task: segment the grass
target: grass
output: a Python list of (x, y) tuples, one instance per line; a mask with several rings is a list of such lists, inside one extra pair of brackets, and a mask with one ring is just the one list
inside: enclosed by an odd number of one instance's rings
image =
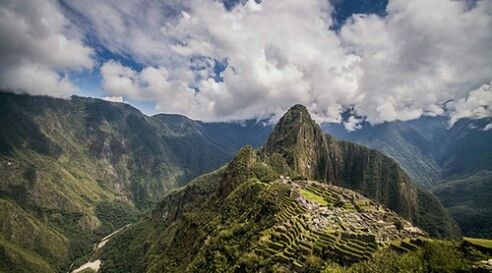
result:
[(465, 237), (464, 240), (469, 242), (473, 244), (485, 247), (490, 248), (492, 249), (492, 239), (487, 239), (475, 238)]
[(300, 192), (303, 197), (309, 200), (317, 203), (324, 206), (328, 205), (328, 203), (323, 197), (308, 190), (302, 189), (300, 189)]
[(0, 235), (0, 272), (30, 272), (49, 273), (53, 273), (56, 271), (45, 260), (36, 253), (29, 250), (23, 248), (18, 245), (11, 243), (7, 241)]

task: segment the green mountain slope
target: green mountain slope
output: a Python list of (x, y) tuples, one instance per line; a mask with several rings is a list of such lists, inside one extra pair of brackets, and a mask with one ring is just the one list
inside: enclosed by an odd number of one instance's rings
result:
[[(340, 139), (352, 141), (380, 151), (395, 159), (414, 181), (420, 185), (425, 187), (429, 187), (436, 183), (440, 178), (442, 174), (442, 168), (439, 163), (439, 155), (441, 152), (436, 145), (436, 140), (447, 131), (447, 124), (446, 120), (439, 118), (424, 117), (417, 120), (404, 122), (398, 121), (385, 123), (372, 126), (368, 124), (363, 124), (362, 129), (351, 132), (347, 132), (341, 124), (326, 123), (322, 125), (324, 131), (335, 136)], [(442, 138), (439, 144), (442, 143)]]
[[(419, 119), (405, 122), (397, 121), (371, 126), (364, 124), (362, 129), (348, 133), (338, 124), (324, 124), (322, 129), (340, 138), (356, 142), (378, 150), (395, 159), (410, 176), (415, 181), (421, 185), (433, 190), (460, 225), (466, 234), (470, 236), (479, 236), (488, 237), (492, 236), (492, 230), (481, 220), (492, 218), (492, 211), (484, 200), (492, 198), (488, 189), (488, 181), (492, 181), (492, 176), (488, 175), (492, 170), (492, 130), (483, 130), (492, 120), (487, 118), (477, 120), (461, 119), (450, 128), (447, 119), (440, 117), (423, 117)], [(488, 198), (475, 198), (486, 194)], [(480, 182), (475, 182), (478, 176)]]
[[(258, 139), (270, 130), (261, 124), (251, 123), (246, 126), (251, 132), (251, 138), (246, 134), (225, 146), (221, 146), (222, 139), (209, 134), (209, 127), (221, 127), (223, 132), (235, 130), (237, 124), (210, 124), (194, 121), (178, 115), (160, 115), (148, 117), (129, 105), (88, 98), (74, 97), (67, 99), (0, 93), (0, 199), (2, 203), (0, 215), (7, 217), (15, 207), (16, 215), (24, 215), (26, 220), (18, 221), (13, 218), (2, 218), (2, 223), (13, 223), (17, 221), (19, 234), (12, 238), (11, 229), (0, 229), (6, 257), (20, 257), (24, 254), (34, 252), (42, 262), (52, 270), (65, 269), (77, 258), (90, 251), (96, 239), (136, 219), (137, 214), (155, 204), (164, 194), (201, 174), (217, 168), (230, 159), (239, 147), (249, 143), (259, 146)], [(34, 251), (28, 236), (39, 231), (43, 234), (54, 232), (64, 238), (60, 242), (53, 240), (40, 242), (40, 248)], [(42, 247), (59, 249), (59, 255), (54, 257)], [(12, 263), (23, 260), (11, 258)], [(27, 269), (19, 272), (35, 272)]]
[[(417, 189), (408, 179), (395, 162), (378, 152), (346, 142), (339, 142), (321, 132), (319, 126), (312, 121), (304, 106), (294, 106), (279, 122), (270, 136), (267, 145), (258, 152), (250, 147), (243, 148), (231, 163), (215, 172), (199, 177), (184, 187), (169, 194), (142, 220), (124, 231), (107, 244), (100, 255), (92, 258), (102, 260), (102, 272), (308, 272), (313, 263), (320, 263), (324, 266), (334, 262), (346, 265), (369, 259), (377, 250), (391, 248), (405, 252), (424, 244), (427, 233), (413, 225), (411, 220), (435, 236), (452, 237), (459, 236), (459, 231), (435, 197), (427, 192)], [(391, 206), (400, 211), (404, 218), (391, 210)], [(372, 200), (379, 200), (389, 206), (382, 205)]]
[(459, 179), (453, 179), (439, 185), (432, 189), (433, 193), (440, 199), (445, 207), (449, 210), (452, 215), (460, 224), (465, 234), (473, 237), (492, 238), (492, 215), (491, 211), (492, 203), (492, 171), (484, 171)]
[[(50, 265), (56, 265), (61, 266), (68, 254), (68, 245), (67, 238), (55, 230), (44, 223), (38, 220), (13, 203), (6, 200), (0, 199), (0, 218), (2, 221), (0, 224), (0, 253), (0, 268), (7, 272), (25, 272), (36, 269), (36, 272), (55, 272)], [(22, 266), (22, 269), (17, 267)]]
[(412, 239), (417, 241), (426, 234), (390, 210), (350, 190), (313, 181), (293, 180), (279, 175), (251, 147), (245, 147), (227, 167), (197, 179), (182, 189), (169, 194), (144, 220), (125, 231), (108, 244), (101, 257), (103, 261), (101, 272), (228, 272), (234, 269), (240, 272), (250, 272), (286, 270), (302, 270), (313, 257), (348, 264), (366, 259), (379, 248), (389, 247), (394, 240)]

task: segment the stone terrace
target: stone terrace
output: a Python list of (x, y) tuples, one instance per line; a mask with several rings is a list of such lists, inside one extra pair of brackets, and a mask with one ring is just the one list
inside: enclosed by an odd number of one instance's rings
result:
[(275, 188), (275, 193), (276, 202), (281, 209), (277, 216), (277, 224), (264, 232), (257, 248), (257, 253), (282, 264), (288, 264), (295, 268), (301, 268), (309, 255), (319, 256), (324, 259), (330, 259), (344, 264), (348, 264), (369, 258), (377, 248), (390, 246), (401, 253), (416, 248), (427, 234), (385, 207), (376, 203), (353, 191), (332, 185), (309, 181), (293, 181), (286, 177), (282, 177), (269, 186)]

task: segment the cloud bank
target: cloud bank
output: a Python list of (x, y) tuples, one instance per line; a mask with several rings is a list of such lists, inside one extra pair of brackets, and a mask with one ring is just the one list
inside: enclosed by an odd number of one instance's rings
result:
[[(469, 118), (476, 119), (488, 117), (492, 117), (492, 81), (491, 83), (483, 85), (479, 88), (470, 92), (467, 98), (463, 98), (457, 101), (450, 102), (450, 124), (453, 125), (457, 121), (462, 118)], [(489, 130), (488, 125), (485, 130)]]
[(93, 50), (82, 43), (80, 38), (63, 14), (56, 1), (41, 0), (37, 1), (23, 0), (8, 0), (0, 2), (0, 88), (17, 92), (27, 92), (33, 94), (42, 94), (62, 96), (77, 89), (63, 73), (69, 70), (77, 70), (93, 67), (93, 61), (91, 57)]
[[(221, 2), (208, 0), (126, 1), (71, 0), (62, 2), (71, 19), (68, 23), (61, 12), (41, 41), (45, 42), (11, 55), (27, 59), (26, 72), (15, 72), (16, 68), (23, 67), (24, 63), (3, 59), (6, 54), (2, 53), (1, 69), (13, 75), (8, 82), (13, 86), (26, 84), (19, 75), (42, 69), (52, 74), (49, 86), (56, 85), (59, 91), (69, 89), (71, 83), (59, 73), (60, 69), (89, 68), (93, 65), (90, 56), (92, 50), (82, 43), (76, 33), (81, 33), (113, 53), (134, 60), (139, 66), (124, 65), (121, 61), (111, 59), (104, 61), (100, 68), (102, 79), (101, 85), (108, 97), (154, 102), (156, 112), (178, 113), (197, 119), (208, 121), (277, 117), (293, 104), (302, 102), (312, 111), (318, 121), (340, 121), (340, 113), (348, 108), (353, 109), (357, 117), (363, 116), (371, 123), (418, 118), (422, 115), (450, 114), (452, 122), (461, 116), (474, 118), (492, 115), (480, 102), (490, 106), (490, 84), (492, 76), (492, 1), (478, 1), (473, 7), (466, 1), (436, 0), (393, 0), (389, 2), (384, 18), (374, 15), (354, 15), (337, 31), (331, 29), (333, 8), (326, 0), (301, 1), (293, 0), (266, 0), (259, 3), (251, 0), (228, 11)], [(57, 43), (60, 52), (75, 52), (75, 58), (56, 58), (48, 54), (38, 54), (54, 37), (65, 37), (67, 43)], [(37, 17), (26, 14), (25, 10), (2, 4), (2, 11), (17, 12), (22, 17)], [(354, 117), (348, 119), (345, 125), (352, 130), (359, 128), (360, 119)], [(12, 33), (19, 33), (29, 38), (32, 32), (12, 27)], [(45, 1), (47, 6), (56, 11), (60, 8), (52, 2)], [(442, 103), (454, 100), (453, 106), (448, 109)], [(39, 16), (32, 25), (38, 25), (44, 16)], [(2, 32), (8, 26), (2, 19)], [(27, 91), (31, 86), (23, 86)]]

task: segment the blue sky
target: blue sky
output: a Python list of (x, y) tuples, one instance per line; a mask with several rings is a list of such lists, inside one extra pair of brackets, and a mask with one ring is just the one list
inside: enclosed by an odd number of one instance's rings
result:
[[(354, 14), (376, 14), (380, 16), (385, 16), (385, 10), (388, 0), (329, 0), (335, 9), (330, 14), (333, 19), (332, 29), (337, 30)], [(101, 76), (99, 66), (91, 71), (72, 72), (70, 76), (76, 84), (80, 90), (79, 95), (84, 96), (103, 98), (105, 95), (101, 87)], [(140, 72), (145, 66), (139, 63), (130, 56), (126, 56), (116, 53), (111, 52), (102, 44), (92, 37), (86, 41), (90, 46), (96, 49), (97, 59), (99, 63), (103, 63), (109, 60), (116, 60), (122, 64)], [(138, 101), (127, 99), (127, 102), (133, 105), (146, 113), (154, 113), (154, 104), (150, 101)], [(219, 61), (215, 71), (219, 73), (224, 69)], [(233, 7), (235, 4), (228, 3), (227, 7)], [(62, 5), (67, 9), (70, 10), (66, 5)], [(221, 80), (218, 76), (217, 80)]]
[(373, 124), (396, 120), (410, 120), (425, 115), (449, 115), (453, 121), (461, 117), (479, 118), (492, 115), (492, 92), (491, 88), (492, 74), (492, 1), (453, 0), (312, 0), (308, 1), (288, 0), (231, 0), (226, 3), (210, 0), (37, 0), (8, 0), (1, 3), (0, 34), (0, 88), (6, 91), (64, 97), (74, 94), (130, 103), (148, 114), (164, 112), (179, 114), (206, 121), (225, 121), (272, 117), (276, 118), (294, 103), (305, 104), (317, 120), (343, 122), (340, 114), (351, 108), (354, 114), (346, 128), (355, 128), (364, 119)]

